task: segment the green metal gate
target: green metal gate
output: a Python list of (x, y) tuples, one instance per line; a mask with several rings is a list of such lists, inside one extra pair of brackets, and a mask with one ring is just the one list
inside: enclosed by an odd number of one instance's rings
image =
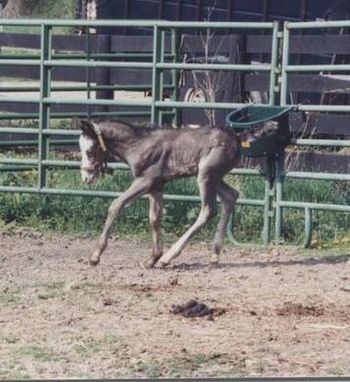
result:
[[(337, 212), (350, 212), (350, 206), (346, 205), (341, 205), (293, 201), (287, 201), (283, 200), (283, 186), (285, 179), (310, 179), (325, 180), (350, 181), (350, 174), (341, 174), (285, 171), (284, 166), (284, 158), (282, 158), (277, 165), (276, 184), (275, 207), (276, 214), (275, 225), (275, 238), (277, 242), (281, 238), (283, 219), (282, 214), (284, 208), (292, 208), (303, 209), (305, 213), (305, 234), (304, 247), (309, 247), (311, 243), (312, 231), (312, 211), (317, 210), (325, 210)], [(280, 106), (290, 105), (287, 101), (288, 89), (288, 75), (291, 73), (312, 73), (326, 71), (333, 73), (342, 72), (350, 72), (350, 64), (326, 65), (291, 65), (289, 60), (290, 56), (290, 45), (291, 33), (303, 30), (312, 31), (324, 28), (348, 28), (350, 25), (350, 21), (336, 21), (332, 22), (301, 22), (297, 23), (287, 22), (284, 25), (283, 40), (283, 49), (281, 69), (281, 81)], [(350, 147), (350, 140), (310, 139), (299, 139), (292, 142), (294, 145), (301, 146), (345, 147)], [(350, 105), (298, 105), (298, 110), (306, 112), (318, 111), (321, 112), (350, 112)]]
[[(119, 20), (114, 21), (30, 20), (1, 20), (0, 24), (7, 27), (18, 26), (35, 27), (40, 28), (40, 56), (16, 55), (16, 56), (0, 54), (0, 65), (13, 65), (20, 69), (22, 65), (31, 65), (40, 68), (40, 94), (36, 97), (1, 97), (0, 102), (25, 104), (29, 103), (39, 105), (39, 115), (0, 115), (0, 119), (5, 120), (39, 117), (39, 128), (0, 127), (0, 132), (9, 133), (36, 134), (38, 138), (38, 155), (36, 159), (0, 158), (0, 169), (5, 171), (14, 166), (29, 166), (38, 170), (38, 183), (36, 187), (0, 186), (0, 191), (7, 192), (108, 197), (115, 197), (120, 194), (116, 192), (49, 188), (47, 176), (50, 168), (79, 168), (80, 162), (50, 159), (50, 147), (53, 143), (52, 137), (57, 135), (76, 138), (81, 132), (67, 129), (51, 129), (50, 120), (73, 117), (74, 113), (52, 113), (51, 109), (52, 105), (85, 105), (87, 109), (85, 117), (110, 116), (112, 113), (92, 112), (90, 107), (103, 105), (133, 107), (142, 109), (132, 114), (143, 115), (150, 113), (150, 122), (161, 124), (165, 114), (172, 116), (175, 125), (178, 121), (178, 110), (187, 108), (200, 109), (220, 109), (229, 111), (244, 105), (240, 103), (218, 103), (214, 102), (192, 103), (178, 101), (177, 82), (179, 72), (184, 70), (258, 72), (268, 73), (269, 79), (269, 105), (287, 105), (287, 89), (288, 73), (298, 71), (318, 71), (323, 70), (350, 71), (350, 65), (333, 65), (325, 67), (302, 65), (288, 65), (290, 31), (302, 28), (349, 27), (350, 22), (306, 23), (285, 23), (284, 33), (279, 32), (279, 25), (275, 22), (256, 23), (212, 22), (190, 22), (142, 21)], [(177, 52), (177, 41), (180, 31), (193, 30), (215, 30), (240, 32), (252, 30), (268, 34), (271, 38), (271, 62), (267, 64), (243, 64), (183, 63), (178, 61)], [(92, 98), (92, 92), (99, 89), (88, 81), (85, 87), (68, 86), (59, 88), (52, 86), (51, 74), (53, 69), (59, 67), (81, 67), (88, 71), (92, 68), (110, 68), (147, 69), (152, 72), (151, 98), (142, 101), (122, 100), (105, 100)], [(284, 172), (284, 158), (280, 158), (276, 166), (276, 183), (265, 177), (265, 193), (262, 199), (238, 199), (238, 205), (258, 206), (264, 210), (263, 240), (266, 245), (270, 239), (272, 222), (275, 221), (275, 240), (280, 240), (283, 220), (282, 211), (286, 208), (305, 209), (305, 247), (310, 245), (312, 226), (312, 211), (317, 209), (344, 212), (350, 212), (350, 206), (283, 201), (283, 185), (286, 178), (319, 179), (339, 180), (350, 181), (350, 175), (291, 172)], [(90, 36), (89, 28), (102, 26), (125, 27), (130, 25), (150, 29), (153, 34), (153, 46), (152, 61), (142, 61), (142, 55), (138, 59), (123, 61), (110, 61), (111, 56), (91, 53), (89, 47)], [(78, 27), (86, 27), (86, 55), (72, 55), (53, 52), (52, 46), (53, 30), (58, 27)], [(292, 142), (297, 145), (341, 146), (350, 148), (350, 141), (328, 140), (303, 140)], [(350, 112), (350, 106), (311, 106), (301, 105), (298, 110), (310, 111), (315, 110)], [(86, 90), (86, 97), (81, 99), (53, 97), (52, 91), (69, 91)], [(234, 169), (231, 174), (254, 176), (262, 175), (259, 170), (247, 169)], [(199, 196), (167, 195), (165, 200), (199, 201)], [(171, 85), (164, 85), (164, 71), (171, 72)], [(171, 90), (171, 99), (164, 99), (164, 87)], [(170, 54), (165, 52), (165, 42), (167, 38), (170, 42)], [(122, 112), (112, 112), (113, 116), (123, 116), (129, 113)], [(109, 164), (115, 168), (126, 168), (123, 164)], [(280, 52), (283, 42), (283, 54)]]

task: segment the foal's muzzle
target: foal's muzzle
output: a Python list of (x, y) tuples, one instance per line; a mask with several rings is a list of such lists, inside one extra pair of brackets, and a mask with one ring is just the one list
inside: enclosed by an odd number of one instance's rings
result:
[(83, 169), (82, 168), (81, 174), (82, 180), (84, 184), (91, 184), (95, 182), (96, 182), (99, 177), (99, 172), (94, 172), (92, 173), (87, 171)]
[[(96, 164), (92, 166), (81, 166), (80, 169), (81, 169), (83, 182), (86, 184), (91, 184), (97, 181), (101, 174), (103, 175), (108, 174), (112, 174), (113, 170), (110, 168), (108, 168), (107, 160), (104, 160), (102, 164)], [(83, 175), (85, 172), (85, 176)]]

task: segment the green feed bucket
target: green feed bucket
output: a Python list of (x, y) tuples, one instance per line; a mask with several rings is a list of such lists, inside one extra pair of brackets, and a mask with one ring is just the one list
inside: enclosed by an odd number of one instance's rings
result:
[(275, 155), (282, 152), (289, 143), (290, 139), (290, 135), (289, 118), (288, 113), (295, 108), (292, 106), (285, 107), (273, 106), (257, 106), (251, 105), (232, 111), (226, 118), (226, 123), (228, 127), (233, 129), (241, 138), (241, 148), (242, 154), (251, 157), (257, 157), (269, 155)]

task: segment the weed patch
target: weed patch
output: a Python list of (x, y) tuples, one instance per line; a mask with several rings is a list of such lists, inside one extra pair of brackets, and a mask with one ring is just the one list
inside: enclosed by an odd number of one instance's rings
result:
[(19, 355), (29, 357), (36, 361), (45, 362), (58, 361), (59, 359), (59, 355), (53, 351), (53, 350), (43, 346), (41, 346), (34, 344), (27, 344), (29, 345), (22, 346), (18, 348), (16, 353)]

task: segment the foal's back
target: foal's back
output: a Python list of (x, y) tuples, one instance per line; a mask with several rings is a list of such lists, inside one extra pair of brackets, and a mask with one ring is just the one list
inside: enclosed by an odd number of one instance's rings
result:
[(159, 172), (159, 176), (165, 179), (170, 179), (179, 177), (196, 175), (201, 167), (206, 166), (207, 169), (214, 171), (219, 175), (224, 174), (236, 165), (238, 159), (239, 147), (238, 140), (235, 134), (227, 129), (202, 127), (197, 129), (188, 128), (172, 129), (160, 129), (150, 130), (148, 134), (141, 136), (139, 144), (137, 148), (137, 156), (139, 160), (130, 163), (135, 168), (137, 177), (139, 176), (150, 168), (155, 169)]

